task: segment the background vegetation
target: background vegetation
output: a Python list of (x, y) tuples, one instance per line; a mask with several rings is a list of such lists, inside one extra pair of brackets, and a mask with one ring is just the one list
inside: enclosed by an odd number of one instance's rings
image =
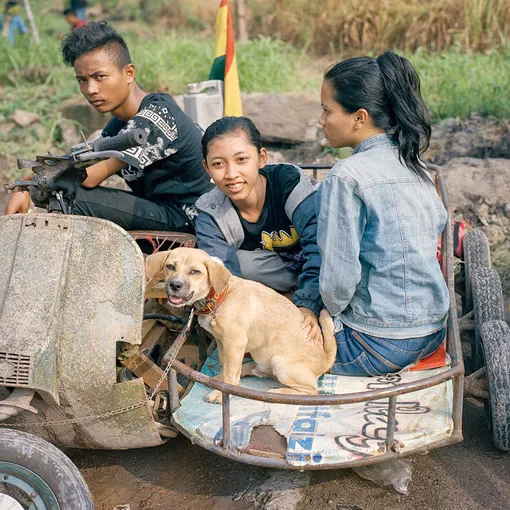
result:
[[(506, 0), (382, 0), (378, 3), (371, 0), (319, 0), (246, 0), (249, 41), (237, 43), (237, 58), (242, 91), (275, 92), (306, 91), (318, 97), (322, 74), (327, 65), (346, 57), (361, 54), (376, 54), (385, 49), (393, 49), (410, 58), (420, 74), (424, 94), (434, 120), (449, 117), (465, 118), (473, 112), (498, 117), (510, 117), (510, 47), (507, 42), (510, 26), (510, 2)], [(137, 68), (137, 80), (145, 90), (161, 90), (176, 94), (184, 93), (187, 83), (206, 79), (213, 59), (215, 17), (220, 0), (97, 0), (89, 12), (91, 18), (106, 19), (125, 36)], [(16, 107), (42, 115), (42, 124), (27, 131), (20, 128), (0, 130), (0, 158), (26, 157), (48, 149), (63, 150), (59, 128), (59, 107), (62, 102), (79, 94), (72, 70), (63, 66), (59, 53), (59, 36), (69, 28), (60, 13), (66, 1), (56, 0), (49, 5), (43, 0), (31, 0), (43, 44), (36, 47), (28, 36), (13, 47), (0, 40), (0, 126), (7, 123)]]

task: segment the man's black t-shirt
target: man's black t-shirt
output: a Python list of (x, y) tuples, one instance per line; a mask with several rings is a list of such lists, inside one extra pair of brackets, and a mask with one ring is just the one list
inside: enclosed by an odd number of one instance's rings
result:
[(257, 222), (252, 223), (244, 219), (237, 210), (244, 231), (245, 237), (240, 249), (252, 251), (258, 249), (264, 249), (279, 252), (290, 252), (295, 253), (301, 251), (300, 239), (291, 221), (286, 215), (285, 206), (288, 197), (300, 180), (300, 173), (298, 169), (290, 165), (284, 164), (268, 165), (258, 171), (263, 175), (267, 178), (265, 201), (261, 214)]
[(165, 204), (172, 203), (182, 205), (186, 215), (192, 219), (197, 214), (193, 206), (198, 197), (213, 188), (209, 177), (202, 165), (201, 142), (202, 134), (199, 127), (180, 109), (171, 95), (163, 93), (152, 93), (145, 96), (136, 115), (127, 122), (122, 121), (114, 117), (108, 123), (102, 133), (103, 137), (114, 136), (136, 128), (143, 128), (148, 134), (147, 145), (122, 151), (128, 166), (121, 170), (121, 175), (136, 195), (154, 202)]

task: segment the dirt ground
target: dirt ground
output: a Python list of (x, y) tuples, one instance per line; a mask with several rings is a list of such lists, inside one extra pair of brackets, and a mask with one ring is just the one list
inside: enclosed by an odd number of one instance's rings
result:
[(127, 509), (132, 510), (164, 509), (169, 510), (242, 510), (254, 508), (268, 510), (326, 510), (330, 509), (361, 510), (437, 510), (457, 510), (510, 509), (510, 457), (493, 447), (485, 430), (483, 406), (475, 400), (466, 399), (464, 403), (464, 442), (412, 458), (413, 469), (408, 495), (403, 495), (388, 487), (380, 487), (360, 477), (351, 470), (312, 472), (288, 472), (256, 467), (225, 459), (191, 444), (185, 437), (179, 436), (160, 447), (123, 451), (67, 451), (84, 476), (92, 492), (97, 510)]

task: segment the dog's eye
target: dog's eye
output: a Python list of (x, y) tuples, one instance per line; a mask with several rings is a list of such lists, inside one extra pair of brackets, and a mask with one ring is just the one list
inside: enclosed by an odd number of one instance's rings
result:
[(191, 270), (189, 274), (192, 275), (198, 275), (203, 274), (198, 270), (194, 269), (192, 270)]
[(167, 264), (166, 267), (169, 271), (175, 271), (176, 269), (175, 265), (173, 264)]

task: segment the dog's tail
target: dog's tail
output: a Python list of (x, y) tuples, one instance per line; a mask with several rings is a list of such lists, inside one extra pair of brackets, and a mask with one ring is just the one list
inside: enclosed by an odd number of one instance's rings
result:
[(323, 309), (320, 313), (319, 321), (322, 329), (323, 339), (323, 346), (326, 356), (328, 365), (327, 370), (331, 368), (336, 358), (337, 346), (336, 340), (334, 334), (334, 325), (332, 317), (326, 309)]

